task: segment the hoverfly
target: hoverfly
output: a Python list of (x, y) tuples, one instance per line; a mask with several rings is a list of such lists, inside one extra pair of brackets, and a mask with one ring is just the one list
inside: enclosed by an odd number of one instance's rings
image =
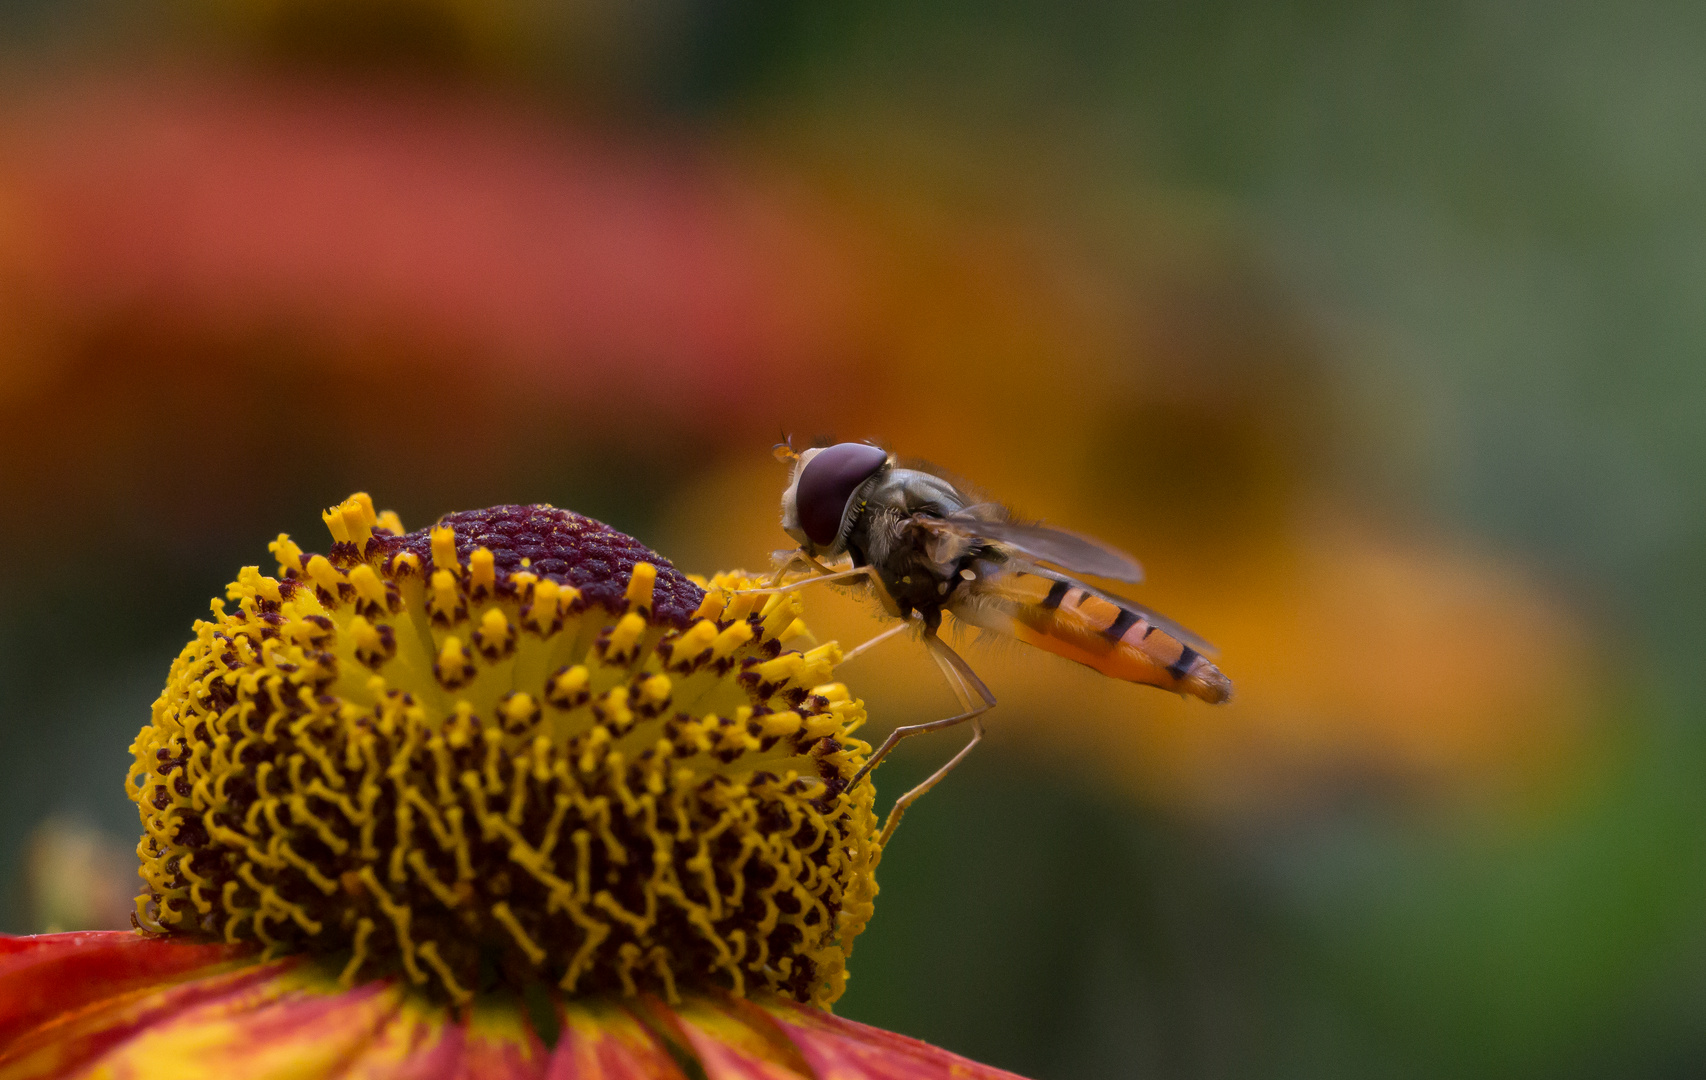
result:
[[(971, 722), (972, 740), (940, 769), (897, 801), (879, 837), (886, 842), (907, 807), (947, 775), (982, 738), (981, 716), (997, 703), (987, 686), (938, 633), (944, 611), (969, 625), (1017, 639), (1123, 680), (1151, 685), (1219, 704), (1231, 698), (1231, 681), (1208, 659), (1216, 651), (1203, 639), (1144, 606), (1078, 580), (1074, 574), (1136, 583), (1143, 571), (1131, 557), (1082, 535), (1014, 520), (1001, 505), (980, 499), (933, 470), (900, 464), (892, 454), (873, 444), (847, 442), (795, 453), (787, 442), (777, 446), (778, 459), (793, 462), (792, 476), (782, 498), (782, 527), (800, 546), (782, 555), (771, 591), (790, 591), (812, 583), (865, 577), (888, 613), (903, 621), (847, 653), (846, 660), (914, 624), (961, 704), (962, 712), (944, 719), (896, 728), (852, 779), (857, 784), (904, 737)], [(813, 576), (782, 584), (791, 573), (804, 570)], [(829, 563), (846, 556), (852, 567), (838, 570)]]

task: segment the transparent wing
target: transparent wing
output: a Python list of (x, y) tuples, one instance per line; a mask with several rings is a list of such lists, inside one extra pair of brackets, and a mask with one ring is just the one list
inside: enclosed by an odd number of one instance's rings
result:
[(1039, 525), (1030, 525), (1001, 520), (989, 520), (964, 512), (941, 519), (953, 527), (966, 533), (997, 542), (1039, 562), (1050, 564), (1068, 572), (1127, 582), (1139, 582), (1143, 577), (1141, 566), (1131, 557), (1098, 541), (1078, 534)]

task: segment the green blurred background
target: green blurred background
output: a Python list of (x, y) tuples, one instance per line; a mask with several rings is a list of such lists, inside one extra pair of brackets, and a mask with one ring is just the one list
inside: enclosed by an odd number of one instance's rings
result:
[[(1035, 1077), (1700, 1076), (1706, 1061), (1706, 749), (1697, 655), (1706, 643), (1706, 13), (1696, 5), (1552, 3), (1054, 4), (382, 0), (189, 0), (160, 6), (12, 1), (0, 7), (0, 805), (0, 930), (123, 925), (136, 820), (121, 791), (129, 744), (194, 618), (281, 528), (320, 547), (320, 509), (361, 488), (417, 529), (447, 510), (549, 500), (630, 530), (691, 571), (767, 563), (783, 474), (768, 453), (780, 433), (880, 439), (977, 479), (1030, 514), (1103, 535), (1142, 556), (1152, 577), (1137, 594), (1218, 642), (1240, 698), (1220, 711), (1097, 678), (1047, 656), (966, 646), (1002, 702), (988, 745), (909, 816), (881, 865), (882, 897), (839, 1011)], [(842, 673), (882, 727), (943, 714), (952, 700), (920, 657), (896, 644)], [(810, 608), (820, 635), (856, 641), (879, 624), (850, 600), (825, 595)], [(889, 798), (953, 750), (949, 737), (915, 741), (879, 778)]]

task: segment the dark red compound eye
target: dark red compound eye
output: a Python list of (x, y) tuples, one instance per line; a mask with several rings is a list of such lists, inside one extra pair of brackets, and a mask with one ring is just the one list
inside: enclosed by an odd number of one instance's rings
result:
[(832, 545), (839, 533), (847, 506), (855, 490), (878, 471), (888, 458), (886, 452), (878, 447), (862, 443), (841, 443), (821, 450), (803, 469), (795, 493), (796, 507), (801, 528), (813, 544), (823, 547)]

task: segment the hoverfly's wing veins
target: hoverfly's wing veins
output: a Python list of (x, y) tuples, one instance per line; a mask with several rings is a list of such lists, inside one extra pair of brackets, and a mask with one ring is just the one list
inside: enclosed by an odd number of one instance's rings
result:
[(1045, 526), (986, 519), (962, 512), (944, 519), (969, 533), (1010, 547), (1034, 560), (1050, 564), (1068, 572), (1127, 582), (1142, 581), (1142, 567), (1130, 556), (1090, 538)]
[(1202, 639), (1142, 606), (1100, 591), (1068, 577), (1038, 568), (1012, 568), (986, 582), (979, 604), (955, 606), (954, 613), (974, 625), (1010, 634), (1022, 641), (1090, 667), (1108, 676), (1199, 697), (1211, 703), (1222, 703), (1231, 697), (1231, 682), (1208, 657), (1212, 650)]

